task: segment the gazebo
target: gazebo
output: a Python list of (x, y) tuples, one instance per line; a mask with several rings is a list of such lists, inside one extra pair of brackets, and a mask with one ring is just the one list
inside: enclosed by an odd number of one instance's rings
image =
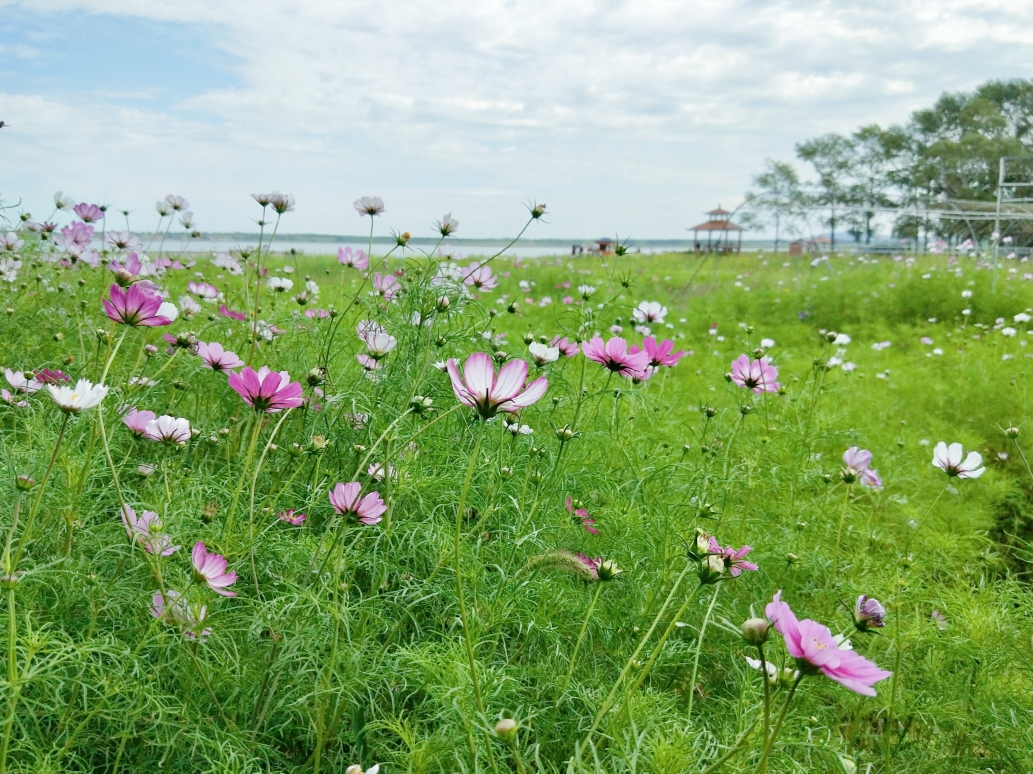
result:
[[(699, 232), (705, 232), (707, 237), (706, 252), (740, 252), (741, 247), (743, 227), (730, 221), (731, 213), (725, 210), (719, 205), (717, 209), (707, 212), (708, 220), (688, 229), (694, 233), (694, 248), (695, 252), (701, 252), (703, 248), (699, 238)], [(738, 239), (734, 244), (729, 237), (729, 232), (738, 232)]]

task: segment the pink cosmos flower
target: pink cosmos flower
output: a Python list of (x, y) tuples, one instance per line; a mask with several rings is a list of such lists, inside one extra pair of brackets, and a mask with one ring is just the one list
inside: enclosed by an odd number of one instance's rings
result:
[(121, 512), (121, 517), (128, 536), (132, 540), (139, 543), (148, 553), (169, 556), (178, 550), (182, 546), (174, 545), (168, 535), (164, 533), (162, 523), (157, 513), (150, 511), (142, 511), (139, 517), (130, 505), (123, 505)]
[(230, 597), (236, 596), (235, 592), (229, 591), (226, 587), (233, 585), (237, 579), (236, 571), (227, 571), (227, 561), (224, 556), (208, 552), (204, 543), (200, 541), (194, 545), (191, 558), (195, 576), (196, 582), (206, 584), (219, 595)]
[(361, 484), (355, 481), (347, 483), (339, 482), (329, 493), (329, 499), (332, 506), (339, 515), (355, 514), (359, 523), (369, 526), (379, 523), (387, 509), (386, 505), (378, 492), (371, 492), (360, 498), (361, 492)]
[(188, 291), (193, 294), (204, 300), (214, 300), (218, 298), (219, 294), (218, 288), (208, 283), (191, 281), (188, 284)]
[(103, 299), (102, 302), (106, 316), (118, 323), (134, 326), (153, 327), (171, 324), (176, 315), (174, 306), (163, 301), (162, 297), (151, 289), (139, 284), (134, 284), (125, 290), (116, 284), (112, 284), (109, 291), (109, 299)]
[(46, 368), (43, 368), (36, 371), (35, 378), (43, 384), (50, 385), (65, 384), (70, 383), (71, 379), (67, 374), (59, 370)]
[(15, 395), (6, 389), (0, 389), (0, 399), (7, 403), (20, 408), (25, 408), (29, 406), (28, 400), (17, 400)]
[(720, 557), (724, 562), (725, 567), (730, 573), (732, 577), (737, 577), (744, 571), (758, 571), (758, 566), (752, 562), (746, 561), (745, 557), (753, 550), (750, 546), (746, 545), (739, 549), (735, 549), (731, 546), (721, 547), (714, 537), (710, 535), (709, 540), (708, 553), (712, 556)]
[(90, 246), (94, 229), (92, 226), (79, 221), (76, 221), (60, 230), (60, 237), (55, 241), (67, 251), (79, 254)]
[(673, 340), (667, 339), (658, 344), (655, 338), (650, 336), (645, 338), (641, 349), (636, 345), (632, 345), (629, 351), (633, 354), (643, 351), (649, 356), (649, 365), (655, 369), (661, 366), (672, 367), (688, 353), (681, 350), (672, 353), (674, 345)]
[(104, 219), (104, 213), (97, 205), (81, 203), (72, 208), (76, 215), (85, 223), (97, 222)]
[(648, 355), (644, 352), (629, 352), (627, 343), (623, 338), (615, 337), (604, 343), (600, 336), (596, 335), (588, 342), (582, 342), (582, 350), (585, 356), (592, 360), (601, 364), (609, 370), (627, 378), (640, 375), (649, 364)]
[(247, 404), (257, 411), (268, 413), (276, 413), (285, 409), (303, 405), (303, 387), (297, 382), (291, 382), (288, 371), (274, 372), (264, 366), (256, 373), (249, 365), (240, 372), (231, 372), (228, 378), (229, 386), (240, 395)]
[(7, 232), (6, 234), (0, 233), (0, 251), (9, 252), (17, 251), (25, 242), (14, 232)]
[(733, 382), (740, 387), (750, 389), (756, 394), (761, 394), (765, 392), (776, 392), (781, 388), (777, 380), (778, 376), (777, 370), (763, 359), (758, 359), (751, 361), (748, 355), (743, 354), (732, 363), (731, 377)]
[(589, 571), (591, 577), (595, 580), (599, 580), (598, 565), (601, 559), (597, 560), (590, 557), (582, 552), (577, 552), (576, 555), (577, 560), (583, 564)]
[(226, 305), (222, 304), (219, 311), (222, 316), (238, 321), (242, 321), (246, 319), (246, 315), (244, 313), (235, 311), (228, 309)]
[(468, 269), (464, 274), (464, 283), (479, 290), (491, 290), (498, 286), (498, 279), (493, 275), (490, 267), (479, 263), (475, 261), (471, 263)]
[(527, 385), (528, 363), (522, 360), (511, 360), (501, 368), (496, 379), (493, 362), (487, 354), (478, 352), (470, 355), (464, 365), (464, 374), (460, 376), (456, 359), (448, 359), (446, 366), (456, 397), (462, 404), (476, 409), (483, 419), (488, 419), (500, 412), (514, 413), (537, 402), (545, 393), (548, 387), (548, 380), (544, 376)]
[(139, 411), (134, 407), (132, 407), (122, 421), (133, 434), (139, 437), (143, 437), (146, 433), (148, 424), (152, 421), (156, 419), (156, 413), (149, 411)]
[(353, 251), (349, 245), (348, 247), (338, 248), (338, 261), (344, 266), (360, 270), (367, 270), (369, 263), (369, 259), (365, 252), (360, 249)]
[(170, 415), (164, 415), (147, 421), (143, 431), (143, 437), (153, 441), (170, 443), (180, 446), (185, 445), (192, 437), (189, 421), (184, 418), (177, 418)]
[(884, 626), (884, 620), (886, 612), (882, 604), (876, 599), (863, 594), (857, 598), (854, 611), (854, 622), (859, 631), (864, 632), (871, 628), (880, 628)]
[(377, 359), (364, 353), (356, 354), (356, 358), (365, 371), (370, 372), (375, 371), (383, 367), (383, 364)]
[(118, 250), (133, 251), (140, 250), (143, 244), (139, 238), (128, 231), (110, 232), (105, 235), (105, 242), (110, 246)]
[(294, 509), (286, 509), (277, 515), (277, 519), (294, 526), (299, 526), (307, 519), (307, 515), (303, 513), (295, 513)]
[(375, 196), (362, 196), (352, 204), (360, 216), (378, 216), (385, 210), (385, 206), (381, 197)]
[(140, 280), (144, 272), (143, 266), (140, 261), (136, 253), (130, 253), (128, 257), (121, 263), (113, 260), (106, 267), (115, 274), (116, 282), (123, 287), (127, 287)]
[(843, 454), (843, 461), (846, 466), (842, 479), (849, 484), (858, 479), (863, 486), (880, 489), (883, 483), (876, 470), (869, 467), (872, 459), (872, 453), (867, 450), (862, 450), (855, 446), (850, 448)]
[(328, 310), (320, 308), (321, 309), (306, 309), (304, 312), (304, 316), (309, 319), (325, 319), (331, 316)]
[(595, 535), (599, 535), (599, 530), (592, 526), (595, 522), (590, 513), (583, 507), (575, 507), (571, 496), (568, 495), (565, 502), (565, 506), (567, 510), (578, 518), (582, 527), (591, 534)]
[(399, 284), (397, 278), (391, 274), (384, 275), (378, 272), (374, 275), (373, 282), (376, 295), (382, 296), (386, 301), (392, 301), (397, 295), (399, 288)]
[(966, 457), (961, 443), (953, 443), (949, 446), (941, 440), (934, 448), (934, 456), (932, 464), (947, 473), (948, 477), (957, 477), (963, 479), (980, 477), (986, 470), (982, 465), (982, 455), (976, 452), (969, 452)]
[(872, 685), (891, 676), (892, 672), (883, 669), (851, 650), (841, 647), (828, 628), (810, 619), (799, 621), (788, 605), (780, 600), (781, 590), (765, 608), (765, 615), (783, 636), (790, 655), (795, 658), (802, 673), (806, 675), (820, 672), (852, 691), (867, 696), (877, 695)]
[(225, 350), (222, 345), (216, 342), (207, 343), (198, 341), (196, 352), (203, 361), (205, 366), (215, 371), (228, 371), (246, 365), (234, 352)]
[(20, 371), (12, 371), (9, 367), (5, 371), (5, 377), (12, 389), (18, 392), (29, 394), (35, 393), (42, 388), (43, 382), (31, 374), (26, 374)]
[(550, 346), (559, 349), (561, 355), (569, 358), (577, 355), (580, 350), (577, 343), (570, 341), (567, 337), (555, 336), (550, 342)]
[(184, 627), (183, 636), (191, 640), (207, 638), (213, 631), (209, 628), (203, 626), (207, 616), (207, 606), (203, 604), (189, 605), (185, 596), (174, 589), (168, 589), (164, 596), (160, 590), (153, 593), (150, 611), (155, 618), (168, 620), (179, 624)]

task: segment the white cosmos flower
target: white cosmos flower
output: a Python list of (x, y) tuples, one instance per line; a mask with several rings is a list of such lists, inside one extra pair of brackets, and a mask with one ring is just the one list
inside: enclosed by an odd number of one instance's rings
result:
[(544, 344), (537, 342), (532, 342), (528, 348), (531, 355), (539, 365), (556, 361), (559, 357), (559, 351), (558, 347), (550, 347)]
[(852, 340), (849, 335), (844, 333), (839, 333), (836, 337), (833, 343), (841, 346), (850, 344)]
[(165, 300), (160, 306), (157, 312), (157, 316), (167, 318), (170, 322), (176, 320), (179, 315), (179, 309), (172, 303)]
[(108, 387), (102, 384), (95, 385), (87, 379), (79, 379), (74, 388), (66, 385), (46, 385), (55, 403), (66, 413), (75, 414), (98, 406), (108, 393)]
[(760, 346), (764, 349), (769, 349), (775, 346), (776, 344), (775, 340), (768, 338), (763, 338), (760, 343)]
[(1015, 323), (1026, 323), (1031, 321), (1031, 316), (1024, 312), (1015, 315), (1013, 319)]
[(191, 439), (190, 422), (184, 418), (177, 418), (170, 415), (163, 415), (146, 423), (143, 434), (148, 439), (161, 442), (170, 442), (181, 446)]
[(1001, 334), (1009, 337), (1012, 337), (1016, 335), (1016, 329), (1012, 327), (1005, 327), (1001, 329)]
[(962, 444), (958, 443), (947, 444), (941, 441), (934, 448), (934, 456), (932, 464), (947, 473), (948, 477), (969, 478), (978, 478), (986, 471), (982, 465), (983, 457), (977, 452), (969, 452), (966, 457)]
[(271, 291), (278, 292), (286, 292), (291, 290), (293, 286), (293, 281), (289, 279), (280, 277), (270, 277), (267, 281), (267, 286)]
[(184, 295), (179, 298), (179, 305), (184, 315), (187, 319), (191, 318), (193, 315), (198, 314), (202, 311), (202, 307), (194, 299), (188, 295)]
[(397, 344), (396, 338), (384, 332), (372, 332), (367, 334), (362, 338), (367, 348), (373, 357), (379, 359), (396, 348)]
[(642, 323), (663, 323), (668, 310), (658, 302), (653, 302), (643, 301), (632, 311), (632, 315), (635, 320)]
[(57, 210), (64, 210), (71, 209), (75, 204), (75, 200), (71, 197), (64, 195), (60, 190), (54, 194), (54, 203)]

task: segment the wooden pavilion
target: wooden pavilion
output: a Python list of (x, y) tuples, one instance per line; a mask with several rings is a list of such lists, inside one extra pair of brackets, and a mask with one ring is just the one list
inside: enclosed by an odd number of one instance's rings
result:
[[(743, 227), (730, 221), (731, 213), (725, 210), (719, 205), (717, 209), (707, 212), (708, 220), (688, 229), (694, 233), (694, 250), (701, 253), (704, 249), (699, 237), (700, 232), (705, 233), (707, 239), (705, 252), (714, 252), (739, 253), (741, 249)], [(738, 237), (734, 243), (730, 238), (730, 233), (737, 233)]]

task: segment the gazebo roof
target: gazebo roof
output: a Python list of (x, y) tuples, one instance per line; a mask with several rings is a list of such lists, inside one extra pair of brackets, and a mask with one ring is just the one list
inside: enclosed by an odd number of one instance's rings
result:
[(743, 227), (731, 222), (727, 220), (708, 220), (708, 221), (698, 225), (689, 228), (688, 231), (745, 231)]
[(725, 210), (719, 205), (717, 209), (704, 213), (712, 216), (719, 215), (730, 215), (731, 213)]

